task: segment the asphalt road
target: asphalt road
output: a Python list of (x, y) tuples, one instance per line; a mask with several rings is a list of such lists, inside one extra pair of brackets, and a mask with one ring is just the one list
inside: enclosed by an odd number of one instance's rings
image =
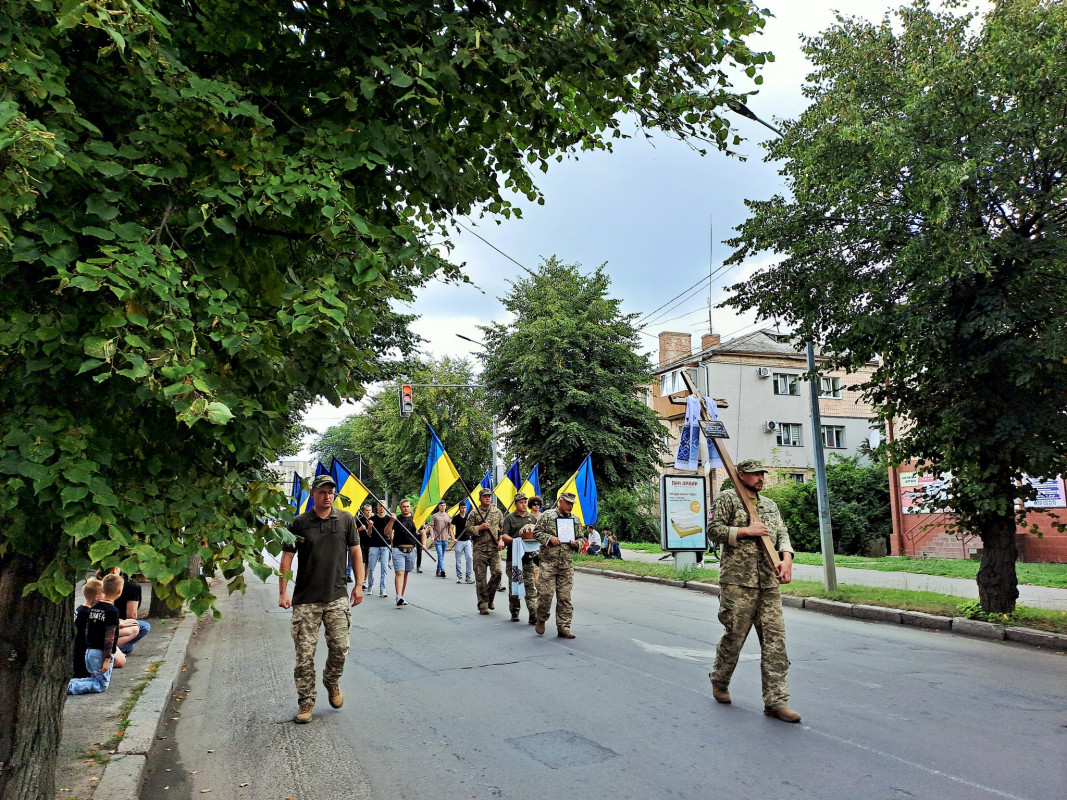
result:
[[(473, 587), (433, 577), (432, 572), (411, 577), (406, 608), (373, 594), (354, 610), (352, 646), (342, 684), (346, 706), (334, 711), (321, 690), (312, 724), (292, 724), (296, 710), (289, 614), (276, 606), (277, 586), (250, 578), (248, 594), (221, 598), (222, 620), (206, 620), (190, 646), (186, 678), (152, 752), (142, 798), (293, 798), (299, 800), (435, 798), (612, 798), (829, 798), (884, 800), (888, 798), (1062, 800), (1067, 796), (1067, 661), (1063, 656), (1015, 645), (785, 609), (793, 705), (805, 718), (797, 726), (762, 716), (757, 645), (750, 639), (732, 684), (733, 706), (713, 702), (707, 675), (719, 632), (716, 599), (696, 592), (581, 574), (576, 576), (574, 641), (556, 639), (552, 622), (543, 638), (529, 624), (510, 622), (502, 592), (490, 617), (477, 615)], [(320, 639), (320, 671), (326, 648)]]

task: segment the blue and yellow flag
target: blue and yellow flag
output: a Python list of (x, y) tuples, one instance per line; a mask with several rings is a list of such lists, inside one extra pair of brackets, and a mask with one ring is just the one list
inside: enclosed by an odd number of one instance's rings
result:
[(331, 474), (337, 484), (337, 496), (343, 499), (340, 507), (354, 514), (357, 513), (370, 493), (368, 489), (355, 477), (339, 459), (334, 458), (331, 465)]
[(528, 476), (526, 480), (522, 485), (520, 491), (526, 494), (528, 499), (530, 499), (535, 496), (541, 496), (539, 477), (539, 464), (535, 464)]
[(505, 475), (495, 489), (495, 495), (510, 513), (513, 506), (514, 498), (523, 482), (520, 474), (518, 458), (514, 463), (510, 466)]
[[(311, 496), (310, 490), (303, 493), (302, 498), (298, 507), (298, 513), (303, 513), (308, 510), (314, 508), (314, 502)], [(317, 461), (315, 476), (324, 475), (332, 475), (332, 473), (323, 465), (321, 461)]]
[[(470, 513), (472, 509), (480, 505), (479, 495), (482, 488), (492, 488), (492, 483), (491, 478), (493, 470), (489, 469), (479, 484), (474, 489), (465, 501), (467, 505), (467, 512)], [(458, 509), (459, 504), (457, 503), (450, 512), (454, 515)]]
[(572, 511), (584, 525), (591, 525), (595, 524), (598, 514), (597, 490), (592, 470), (590, 453), (583, 462), (576, 473), (562, 486), (557, 494), (557, 503), (559, 494), (566, 492), (573, 492), (577, 498)]
[(431, 436), (430, 446), (422, 486), (416, 507), (413, 513), (415, 525), (418, 529), (432, 513), (449, 488), (459, 479), (459, 474), (432, 427), (428, 426)]
[(294, 472), (290, 500), (290, 504), (296, 508), (298, 513), (301, 505), (306, 498), (306, 494), (303, 490), (300, 475)]

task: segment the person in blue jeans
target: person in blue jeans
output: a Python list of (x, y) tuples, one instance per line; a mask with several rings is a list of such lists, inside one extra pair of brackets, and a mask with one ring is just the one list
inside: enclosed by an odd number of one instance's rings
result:
[(123, 580), (120, 575), (109, 574), (103, 580), (103, 597), (89, 610), (85, 634), (86, 647), (85, 656), (85, 666), (89, 677), (73, 678), (69, 681), (67, 693), (73, 695), (104, 692), (109, 687), (112, 675), (114, 654), (118, 637), (119, 621), (119, 613), (114, 603), (122, 592)]
[(386, 529), (391, 520), (382, 504), (378, 502), (376, 513), (371, 519), (372, 531), (369, 552), (369, 560), (366, 572), (367, 589), (373, 592), (373, 576), (376, 563), (380, 565), (380, 594), (382, 598), (388, 597), (386, 590), (386, 575), (391, 554), (391, 550)]
[(447, 504), (443, 500), (437, 504), (435, 512), (430, 519), (434, 544), (437, 556), (437, 576), (444, 578), (447, 577), (444, 567), (446, 550), (452, 538), (451, 526), (452, 518), (447, 512)]

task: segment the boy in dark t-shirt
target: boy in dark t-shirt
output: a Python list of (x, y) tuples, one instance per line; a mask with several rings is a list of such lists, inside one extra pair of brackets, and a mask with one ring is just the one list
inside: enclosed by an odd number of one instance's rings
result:
[(76, 609), (74, 622), (75, 632), (73, 656), (73, 669), (72, 678), (89, 678), (89, 673), (85, 666), (86, 640), (86, 627), (90, 609), (102, 598), (102, 581), (97, 578), (89, 578), (83, 588), (84, 603)]
[(107, 575), (103, 580), (102, 592), (104, 596), (88, 611), (85, 633), (85, 667), (90, 676), (82, 678), (72, 678), (68, 685), (67, 694), (99, 693), (106, 691), (109, 686), (112, 674), (113, 658), (118, 636), (119, 622), (119, 613), (113, 602), (121, 595), (123, 581), (120, 575)]

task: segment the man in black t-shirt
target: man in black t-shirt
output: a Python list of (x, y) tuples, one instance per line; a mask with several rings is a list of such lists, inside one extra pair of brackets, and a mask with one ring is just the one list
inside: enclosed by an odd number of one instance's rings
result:
[[(328, 475), (318, 475), (312, 482), (313, 508), (297, 516), (289, 528), (296, 538), (296, 543), (283, 545), (279, 583), (279, 606), (293, 609), (292, 628), (296, 651), (294, 675), (300, 708), (294, 722), (310, 723), (315, 701), (315, 674), (314, 657), (321, 625), (325, 628), (328, 655), (323, 672), (323, 680), (332, 707), (339, 708), (344, 704), (339, 683), (348, 651), (351, 622), (350, 600), (353, 607), (362, 602), (364, 571), (355, 519), (351, 513), (332, 507), (337, 483)], [(287, 591), (288, 575), (295, 555), (300, 563), (292, 602)], [(349, 599), (345, 583), (346, 556), (356, 568), (356, 581)]]
[(415, 551), (425, 547), (425, 532), (418, 529), (415, 524), (410, 501), (405, 499), (400, 503), (400, 516), (392, 515), (386, 529), (386, 536), (390, 538), (397, 596), (396, 606), (400, 607), (407, 605), (404, 595), (406, 590), (408, 575), (416, 566)]
[(464, 574), (466, 584), (474, 584), (471, 534), (465, 531), (467, 516), (466, 501), (462, 501), (459, 506), (457, 513), (451, 520), (454, 527), (454, 547), (456, 566), (457, 583), (464, 582)]
[(145, 637), (152, 630), (149, 622), (139, 618), (139, 610), (142, 600), (142, 590), (138, 582), (124, 573), (120, 573), (124, 580), (123, 591), (116, 603), (120, 618), (120, 628), (126, 620), (136, 622), (138, 630), (134, 638), (126, 642), (120, 642), (119, 648), (124, 654), (128, 655), (132, 653), (135, 643)]

